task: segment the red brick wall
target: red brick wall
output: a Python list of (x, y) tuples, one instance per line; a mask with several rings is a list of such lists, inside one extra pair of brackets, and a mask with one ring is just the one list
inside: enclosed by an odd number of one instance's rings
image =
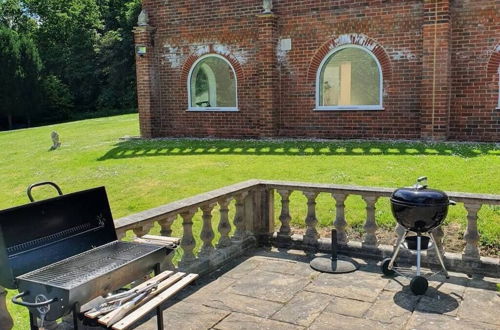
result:
[[(419, 94), (421, 71), (421, 44), (422, 6), (421, 1), (350, 1), (348, 6), (345, 1), (312, 1), (296, 1), (296, 5), (288, 6), (286, 1), (279, 1), (275, 9), (280, 18), (280, 36), (292, 38), (292, 49), (282, 60), (280, 67), (282, 74), (282, 102), (280, 114), (280, 134), (288, 136), (305, 136), (331, 138), (418, 138), (420, 134), (419, 111), (420, 103)], [(379, 60), (383, 60), (387, 56), (390, 62), (383, 65), (384, 81), (384, 111), (315, 111), (316, 70), (323, 56), (315, 57), (318, 52), (323, 55), (323, 45), (347, 34), (363, 35), (372, 40), (375, 46), (380, 49)]]
[[(456, 139), (490, 141), (499, 141), (499, 111), (495, 110), (498, 93), (498, 76), (488, 71), (494, 49), (500, 43), (500, 4), (493, 0), (454, 0), (450, 8), (450, 0), (351, 0), (315, 0), (301, 1), (273, 0), (275, 16), (262, 16), (261, 0), (210, 1), (178, 0), (143, 0), (143, 6), (149, 13), (151, 26), (157, 29), (152, 35), (154, 53), (149, 54), (154, 73), (141, 63), (145, 58), (138, 58), (138, 89), (152, 88), (150, 92), (138, 90), (142, 135), (147, 136), (196, 136), (251, 137), (272, 136), (338, 138)], [(343, 44), (350, 37), (353, 43), (372, 49), (381, 64), (384, 78), (384, 110), (315, 111), (316, 74), (319, 64), (334, 44)], [(237, 71), (239, 112), (188, 112), (187, 76), (193, 62), (206, 53), (217, 53), (227, 58)], [(292, 39), (292, 49), (286, 53), (278, 49), (279, 39)], [(436, 2), (438, 10), (438, 26), (434, 25)], [(434, 49), (437, 63), (434, 67)]]
[(500, 110), (496, 109), (498, 105), (498, 94), (499, 90), (498, 71), (500, 64), (500, 1), (473, 0), (475, 1), (455, 0), (452, 9), (452, 31), (453, 35), (452, 46), (452, 80), (451, 109), (449, 138), (455, 140), (491, 141), (496, 142), (500, 141)]

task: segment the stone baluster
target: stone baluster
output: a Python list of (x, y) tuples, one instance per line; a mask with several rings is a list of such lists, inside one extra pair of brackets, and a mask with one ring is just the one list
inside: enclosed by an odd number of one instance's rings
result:
[[(177, 214), (171, 214), (166, 216), (162, 219), (157, 221), (160, 227), (160, 235), (167, 237), (171, 237), (172, 233), (172, 231), (171, 227), (173, 223), (177, 218)], [(174, 270), (175, 269), (175, 265), (173, 263), (173, 258), (175, 254), (174, 252), (168, 254), (164, 261), (162, 265), (162, 269)]]
[(291, 233), (290, 223), (291, 219), (289, 207), (289, 201), (290, 203), (289, 197), (293, 191), (287, 190), (278, 190), (278, 192), (281, 197), (281, 212), (279, 218), (281, 225), (280, 229), (278, 233), (278, 237), (286, 239), (290, 239), (292, 232)]
[(406, 229), (398, 223), (397, 223), (395, 231), (396, 231), (397, 237), (396, 241), (394, 242), (394, 246), (397, 246), (397, 244), (401, 239), (405, 233), (406, 231)]
[(215, 235), (212, 226), (212, 211), (216, 204), (217, 203), (211, 203), (201, 206), (201, 209), (203, 213), (202, 217), (203, 221), (202, 229), (200, 237), (203, 242), (199, 255), (200, 258), (208, 258), (214, 251), (214, 247), (213, 242)]
[(316, 199), (318, 195), (318, 192), (303, 192), (303, 193), (307, 199), (307, 215), (305, 220), (306, 228), (306, 232), (303, 239), (304, 243), (307, 244), (313, 245), (318, 242), (319, 234), (316, 228), (318, 221), (316, 215)]
[(225, 198), (218, 201), (220, 208), (220, 219), (218, 227), (218, 230), (221, 236), (217, 245), (217, 248), (222, 248), (230, 246), (232, 242), (229, 236), (229, 232), (231, 231), (231, 226), (229, 220), (229, 205), (232, 199), (233, 198)]
[[(444, 256), (444, 252), (443, 241), (444, 233), (441, 225), (432, 231), (435, 241), (435, 243), (440, 252), (442, 256)], [(435, 251), (433, 247), (427, 251), (427, 256), (428, 254), (429, 258), (433, 259), (438, 262), (438, 259)]]
[(345, 201), (348, 195), (337, 193), (333, 193), (332, 196), (336, 202), (336, 217), (334, 222), (334, 226), (337, 231), (337, 240), (339, 244), (347, 244), (348, 240), (347, 235), (345, 229), (347, 225), (345, 218)]
[(7, 309), (6, 304), (6, 300), (7, 292), (4, 288), (0, 286), (0, 329), (11, 329), (13, 326), (13, 322), (12, 318)]
[(477, 227), (477, 214), (480, 208), (481, 208), (481, 204), (471, 203), (465, 203), (464, 205), (468, 213), (467, 218), (467, 226), (466, 230), (464, 234), (464, 238), (466, 242), (466, 246), (464, 252), (464, 258), (478, 260), (480, 257), (478, 245), (479, 239), (479, 235)]
[(126, 230), (118, 229), (117, 231), (116, 229), (117, 238), (118, 240), (122, 240), (126, 235)]
[(147, 223), (143, 225), (133, 228), (133, 230), (134, 234), (138, 237), (141, 237), (149, 233), (153, 226), (153, 225), (152, 221), (151, 223)]
[(196, 245), (196, 242), (193, 235), (192, 228), (193, 224), (192, 219), (197, 210), (191, 210), (186, 212), (180, 213), (183, 220), (182, 227), (183, 225), (183, 234), (181, 240), (180, 246), (183, 250), (183, 255), (179, 265), (180, 267), (184, 268), (188, 266), (196, 260), (196, 257), (194, 253), (194, 249)]
[(245, 214), (244, 201), (249, 192), (244, 192), (236, 195), (235, 198), (236, 204), (235, 202), (236, 211), (234, 219), (235, 231), (233, 238), (236, 240), (243, 240), (247, 235), (245, 221), (244, 216)]
[(161, 236), (170, 237), (171, 237), (172, 233), (172, 231), (171, 227), (173, 223), (177, 218), (177, 214), (169, 214), (171, 215), (167, 215), (164, 219), (158, 220), (158, 224), (160, 225), (160, 232)]
[(366, 204), (366, 210), (367, 216), (366, 221), (364, 226), (365, 234), (363, 242), (363, 245), (370, 246), (377, 246), (377, 241), (376, 232), (378, 228), (375, 217), (375, 209), (376, 211), (375, 205), (378, 199), (378, 196), (362, 196)]

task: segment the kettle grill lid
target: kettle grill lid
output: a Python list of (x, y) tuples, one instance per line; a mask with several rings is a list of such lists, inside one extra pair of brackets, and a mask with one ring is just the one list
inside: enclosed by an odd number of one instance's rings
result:
[(448, 195), (444, 192), (439, 190), (431, 189), (427, 188), (427, 184), (421, 184), (427, 180), (427, 177), (422, 177), (417, 180), (417, 184), (411, 187), (401, 188), (394, 191), (391, 197), (391, 202), (416, 206), (426, 206), (449, 205), (449, 200)]

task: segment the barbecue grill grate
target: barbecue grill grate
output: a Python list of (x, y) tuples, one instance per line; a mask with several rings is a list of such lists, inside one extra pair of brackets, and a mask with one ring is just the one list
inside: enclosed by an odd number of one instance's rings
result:
[(71, 289), (100, 276), (108, 273), (136, 259), (158, 250), (158, 246), (145, 244), (138, 244), (119, 241), (115, 241), (99, 247), (31, 272), (18, 277), (20, 279), (38, 282), (47, 285), (56, 286), (65, 289)]
[(8, 254), (14, 256), (19, 253), (34, 249), (57, 241), (63, 239), (70, 237), (75, 234), (80, 233), (84, 231), (92, 229), (92, 224), (86, 223), (51, 235), (46, 236), (30, 241), (15, 245), (11, 247), (7, 248)]

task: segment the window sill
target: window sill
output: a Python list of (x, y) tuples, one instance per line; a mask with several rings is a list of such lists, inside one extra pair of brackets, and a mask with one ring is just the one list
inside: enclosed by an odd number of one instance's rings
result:
[(239, 109), (237, 108), (221, 107), (223, 108), (189, 108), (185, 111), (190, 112), (239, 112)]
[(312, 110), (317, 111), (380, 111), (384, 110), (384, 107), (380, 106), (362, 106), (358, 107), (350, 106), (339, 106), (341, 107), (333, 106), (331, 107), (327, 106), (323, 106), (321, 107), (317, 107)]

